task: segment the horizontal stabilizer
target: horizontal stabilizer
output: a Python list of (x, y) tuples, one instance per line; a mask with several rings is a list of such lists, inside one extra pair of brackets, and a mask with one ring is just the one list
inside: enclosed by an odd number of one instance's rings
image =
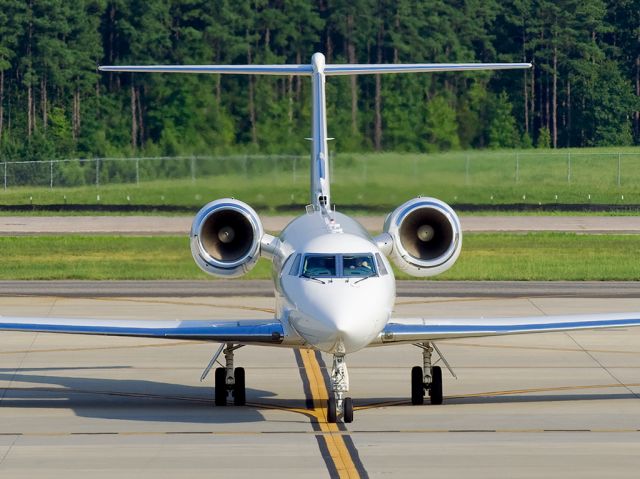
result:
[(221, 74), (249, 74), (272, 75), (306, 75), (308, 76), (312, 74), (312, 68), (310, 64), (303, 64), (299, 65), (153, 65), (101, 66), (97, 68), (101, 71), (114, 72), (181, 73), (198, 73)]
[(496, 70), (519, 69), (531, 68), (531, 63), (462, 63), (458, 64), (452, 63), (430, 63), (428, 64), (352, 64), (326, 65), (324, 71), (327, 76), (369, 74), (402, 73), (454, 72), (459, 71)]
[[(108, 72), (187, 73), (230, 74), (288, 75), (296, 75), (311, 76), (314, 70), (312, 64), (299, 64), (297, 65), (164, 65), (156, 65), (100, 66), (98, 70)], [(323, 65), (323, 73), (327, 76), (396, 73), (416, 73), (491, 70), (522, 69), (531, 67), (531, 63), (464, 63), (458, 64), (434, 63), (432, 64), (335, 64)]]

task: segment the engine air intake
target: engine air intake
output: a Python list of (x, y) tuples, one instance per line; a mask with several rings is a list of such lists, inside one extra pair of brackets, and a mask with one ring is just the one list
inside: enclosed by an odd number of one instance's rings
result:
[(431, 208), (419, 208), (408, 213), (400, 226), (399, 233), (401, 242), (409, 255), (422, 260), (433, 260), (438, 258), (445, 254), (452, 244), (454, 237), (454, 231), (449, 218), (442, 211)]
[(403, 271), (411, 275), (421, 277), (437, 275), (449, 269), (456, 261), (461, 251), (462, 231), (458, 217), (450, 206), (443, 202), (434, 198), (416, 198), (405, 203), (392, 212), (386, 219), (384, 227), (384, 233), (378, 237), (378, 242), (383, 249), (388, 248), (390, 259)]
[(194, 219), (191, 230), (191, 246), (192, 254), (197, 265), (204, 271), (213, 275), (230, 277), (242, 275), (252, 269), (260, 256), (260, 242), (264, 233), (262, 225), (256, 212), (248, 204), (234, 199), (226, 198), (211, 202), (202, 208)]

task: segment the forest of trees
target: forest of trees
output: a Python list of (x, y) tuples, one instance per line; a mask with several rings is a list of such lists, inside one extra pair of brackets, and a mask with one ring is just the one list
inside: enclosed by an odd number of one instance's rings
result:
[(362, 63), (531, 61), (535, 68), (524, 71), (342, 77), (327, 80), (329, 134), (338, 138), (333, 146), (338, 151), (388, 150), (425, 151), (465, 148), (552, 147), (640, 144), (640, 0), (161, 0), (0, 0), (0, 161), (46, 159), (68, 157), (197, 154), (223, 152), (299, 153), (307, 151), (310, 125), (310, 81), (306, 78), (160, 74), (100, 74), (97, 64), (308, 63), (313, 52), (323, 51), (329, 63)]

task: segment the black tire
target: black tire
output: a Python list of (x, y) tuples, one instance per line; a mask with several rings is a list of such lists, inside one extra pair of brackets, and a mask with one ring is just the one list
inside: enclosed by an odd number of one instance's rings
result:
[(422, 367), (418, 366), (414, 366), (411, 371), (411, 401), (413, 405), (420, 405), (424, 404), (424, 386), (423, 379), (424, 381), (423, 371)]
[(432, 369), (432, 382), (430, 388), (430, 401), (432, 405), (441, 405), (443, 402), (443, 390), (442, 371), (439, 366), (434, 366)]
[(215, 373), (215, 406), (226, 406), (227, 402), (226, 372), (225, 368), (216, 368)]
[(244, 368), (240, 367), (234, 369), (234, 378), (235, 380), (233, 389), (234, 401), (234, 406), (244, 406), (246, 403), (245, 373)]
[(330, 423), (336, 423), (337, 421), (337, 408), (336, 401), (335, 397), (329, 397), (327, 407), (327, 422)]
[(349, 423), (353, 422), (353, 403), (351, 398), (347, 397), (346, 399), (345, 397), (343, 404), (344, 412), (343, 417), (344, 423)]

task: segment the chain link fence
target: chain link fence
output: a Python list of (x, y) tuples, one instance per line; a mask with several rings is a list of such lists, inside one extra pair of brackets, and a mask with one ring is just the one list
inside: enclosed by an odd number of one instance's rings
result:
[[(363, 184), (389, 181), (398, 174), (417, 180), (424, 178), (459, 186), (472, 185), (525, 185), (548, 184), (567, 185), (594, 184), (620, 186), (633, 184), (640, 186), (640, 152), (595, 153), (568, 151), (553, 152), (510, 152), (498, 151), (452, 152), (441, 154), (348, 154), (332, 155), (331, 167), (334, 181), (349, 181)], [(138, 184), (157, 180), (190, 179), (233, 176), (255, 180), (277, 177), (280, 181), (290, 178), (293, 184), (308, 183), (309, 157), (294, 155), (234, 155), (230, 156), (200, 156), (68, 159), (44, 161), (22, 161), (0, 162), (4, 190), (22, 186), (59, 187), (98, 186), (110, 184)]]

